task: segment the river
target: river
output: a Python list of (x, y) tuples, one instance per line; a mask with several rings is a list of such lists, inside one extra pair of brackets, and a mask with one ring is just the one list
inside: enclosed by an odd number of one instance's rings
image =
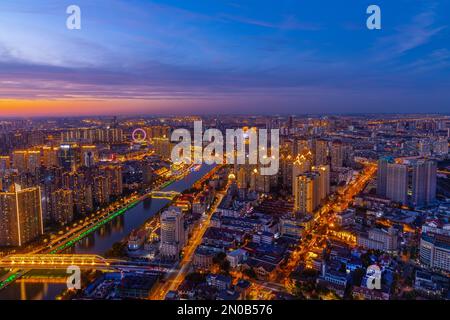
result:
[[(71, 250), (71, 252), (84, 254), (88, 253), (102, 255), (115, 243), (125, 238), (135, 229), (141, 226), (150, 218), (171, 201), (164, 199), (148, 199), (141, 202), (137, 205), (91, 234), (76, 244)], [(19, 279), (7, 287), (0, 291), (0, 300), (52, 300), (65, 289), (66, 285), (63, 283), (52, 283), (52, 281), (42, 283), (38, 283), (24, 279)], [(190, 173), (184, 178), (175, 182), (163, 189), (163, 191), (174, 191), (181, 192), (188, 189), (197, 181), (213, 169), (213, 166), (206, 165), (202, 165), (199, 171), (194, 171)]]

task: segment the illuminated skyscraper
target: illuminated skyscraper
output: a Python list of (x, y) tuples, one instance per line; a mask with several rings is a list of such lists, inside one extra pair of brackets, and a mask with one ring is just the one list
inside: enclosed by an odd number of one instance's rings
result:
[(319, 174), (319, 181), (318, 194), (319, 202), (324, 200), (330, 193), (330, 169), (328, 165), (324, 165), (320, 166), (317, 166), (312, 168), (313, 171)]
[(13, 168), (16, 169), (20, 172), (25, 172), (27, 169), (27, 152), (25, 151), (14, 151), (12, 155), (12, 160)]
[(109, 196), (109, 192), (110, 188), (109, 187), (107, 178), (103, 176), (97, 176), (93, 178), (93, 199), (97, 205), (103, 205), (107, 204), (110, 200)]
[(402, 204), (407, 204), (408, 175), (408, 170), (407, 166), (402, 164), (388, 163), (387, 166), (387, 172), (386, 193), (386, 197), (391, 200)]
[(315, 163), (314, 163), (316, 166), (325, 165), (327, 164), (328, 148), (328, 144), (327, 140), (317, 139), (314, 144), (314, 151)]
[(58, 149), (54, 147), (48, 147), (46, 146), (42, 148), (42, 162), (43, 166), (48, 167), (58, 166)]
[(428, 205), (436, 201), (436, 178), (437, 166), (435, 161), (431, 160), (419, 160), (413, 167), (412, 187), (413, 193), (413, 197), (412, 201), (415, 206), (421, 206)]
[(55, 222), (59, 224), (67, 224), (73, 221), (74, 210), (73, 191), (66, 189), (60, 189), (55, 191), (51, 195), (51, 219)]
[(383, 157), (378, 160), (377, 183), (377, 193), (379, 196), (386, 197), (387, 181), (388, 164), (394, 163), (394, 159), (391, 157)]
[(73, 190), (73, 198), (76, 209), (78, 213), (82, 214), (86, 214), (93, 210), (93, 206), (92, 185), (88, 181), (85, 174), (80, 172), (72, 172), (63, 174), (63, 188)]
[(28, 151), (14, 151), (12, 156), (13, 164), (13, 168), (17, 169), (20, 173), (27, 172), (33, 172), (33, 174), (40, 165), (40, 161), (41, 157), (40, 155), (40, 151), (32, 150)]
[(283, 188), (288, 189), (292, 189), (292, 177), (293, 179), (292, 169), (294, 158), (294, 149), (293, 140), (282, 137), (280, 143), (280, 172)]
[(90, 145), (88, 146), (82, 146), (81, 149), (81, 162), (83, 166), (89, 167), (93, 167), (97, 161), (98, 159), (97, 149), (96, 146)]
[(310, 171), (312, 166), (312, 155), (310, 151), (306, 150), (303, 154), (299, 154), (293, 162), (292, 167), (292, 179), (293, 183), (292, 188), (293, 195), (295, 195), (295, 186), (294, 182), (297, 176), (306, 172)]
[(108, 181), (110, 195), (116, 196), (120, 196), (123, 192), (123, 186), (122, 167), (120, 166), (105, 166), (107, 167), (103, 167), (103, 170), (104, 174)]
[(319, 204), (319, 174), (315, 173), (309, 172), (297, 176), (294, 181), (294, 211), (302, 213), (311, 214), (316, 210)]
[(311, 140), (305, 139), (296, 139), (295, 142), (294, 149), (294, 153), (297, 154), (305, 154), (312, 150), (312, 145)]
[(8, 192), (0, 193), (0, 246), (20, 246), (33, 240), (43, 234), (43, 224), (40, 187), (22, 189), (17, 184), (12, 192)]
[(80, 155), (80, 150), (78, 146), (77, 145), (63, 144), (59, 147), (58, 154), (59, 165), (68, 171), (75, 170), (79, 166), (81, 158)]
[(124, 141), (123, 138), (123, 130), (119, 128), (107, 128), (105, 134), (106, 132), (106, 142), (110, 143), (111, 144), (121, 143)]
[(172, 148), (172, 144), (168, 137), (162, 137), (158, 138), (153, 138), (152, 141), (154, 146), (155, 152), (159, 156), (164, 159), (170, 159), (171, 155)]
[(344, 149), (341, 141), (334, 141), (331, 146), (330, 152), (331, 156), (331, 168), (333, 169), (343, 167), (344, 153)]
[(177, 259), (181, 250), (186, 242), (186, 235), (184, 225), (184, 217), (182, 213), (180, 208), (175, 207), (171, 207), (162, 213), (160, 220), (161, 224), (161, 228), (160, 251), (162, 256), (174, 259)]

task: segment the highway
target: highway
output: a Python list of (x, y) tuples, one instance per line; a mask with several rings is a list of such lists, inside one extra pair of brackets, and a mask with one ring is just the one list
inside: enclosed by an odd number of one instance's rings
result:
[[(309, 251), (314, 247), (319, 236), (325, 236), (318, 233), (321, 228), (330, 224), (333, 220), (336, 213), (332, 209), (338, 204), (342, 211), (346, 210), (353, 200), (353, 198), (365, 188), (367, 184), (375, 175), (377, 168), (376, 164), (367, 164), (364, 170), (357, 179), (357, 180), (347, 186), (343, 193), (343, 195), (334, 200), (331, 200), (322, 206), (314, 220), (314, 224), (309, 231), (304, 234), (298, 247), (294, 250), (285, 267), (277, 274), (275, 283), (283, 283), (286, 288), (288, 288), (289, 284), (290, 275), (304, 258)], [(307, 240), (309, 234), (311, 239)]]
[(178, 263), (177, 267), (170, 271), (167, 275), (165, 281), (159, 284), (159, 287), (155, 288), (154, 293), (150, 298), (152, 300), (163, 300), (168, 292), (172, 290), (176, 290), (178, 287), (184, 280), (190, 269), (194, 253), (197, 248), (201, 243), (204, 235), (210, 224), (211, 218), (213, 214), (222, 200), (226, 192), (226, 189), (225, 192), (217, 193), (217, 199), (209, 211), (206, 219), (200, 223), (200, 225), (194, 230), (193, 234), (188, 243), (183, 250), (184, 254), (182, 260)]

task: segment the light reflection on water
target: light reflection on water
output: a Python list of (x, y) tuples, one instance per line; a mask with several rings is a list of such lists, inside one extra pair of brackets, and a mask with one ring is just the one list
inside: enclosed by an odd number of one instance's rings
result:
[[(169, 200), (163, 199), (150, 199), (140, 203), (136, 206), (88, 236), (71, 248), (67, 253), (86, 253), (103, 255), (114, 243), (120, 241), (131, 233), (133, 229), (137, 228), (145, 223), (149, 218), (153, 216), (162, 208), (169, 203)], [(20, 279), (2, 290), (0, 290), (0, 300), (52, 300), (66, 288), (65, 283), (52, 283), (52, 280), (44, 283), (37, 283), (31, 279)], [(175, 182), (164, 189), (166, 191), (182, 191), (187, 189), (199, 179), (211, 170), (213, 166), (203, 165), (201, 169), (196, 172), (192, 172), (186, 177), (179, 181)]]

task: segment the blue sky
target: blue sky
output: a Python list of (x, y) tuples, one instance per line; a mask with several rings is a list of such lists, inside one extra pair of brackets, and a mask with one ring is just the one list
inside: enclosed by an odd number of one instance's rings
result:
[[(46, 103), (67, 103), (66, 113), (75, 113), (84, 108), (87, 114), (102, 104), (102, 112), (116, 112), (134, 113), (325, 113), (370, 112), (450, 112), (450, 14), (450, 1), (378, 1), (298, 1), (173, 0), (155, 1), (133, 0), (70, 0), (15, 0), (0, 2), (0, 101), (0, 112), (5, 114), (45, 112)], [(366, 29), (366, 8), (371, 4), (379, 4), (382, 14), (382, 30)], [(78, 5), (82, 13), (82, 30), (66, 29), (66, 7), (73, 4)], [(14, 108), (8, 106), (8, 101), (14, 101)]]

